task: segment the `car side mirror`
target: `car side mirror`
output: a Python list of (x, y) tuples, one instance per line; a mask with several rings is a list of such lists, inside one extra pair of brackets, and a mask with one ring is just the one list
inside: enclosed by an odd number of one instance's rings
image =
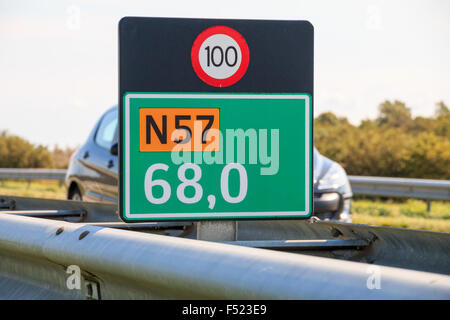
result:
[(113, 155), (117, 156), (118, 154), (118, 144), (117, 142), (113, 144), (112, 145), (110, 149), (110, 154)]

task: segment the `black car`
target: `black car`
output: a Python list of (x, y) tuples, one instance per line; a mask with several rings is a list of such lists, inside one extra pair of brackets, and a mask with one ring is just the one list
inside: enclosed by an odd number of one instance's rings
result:
[[(67, 198), (73, 200), (108, 202), (117, 203), (118, 194), (118, 109), (116, 105), (106, 111), (96, 124), (83, 146), (72, 156), (65, 180), (67, 188)], [(314, 215), (324, 220), (336, 220), (351, 222), (351, 217), (350, 213), (352, 192), (345, 170), (337, 163), (323, 156), (314, 147)]]

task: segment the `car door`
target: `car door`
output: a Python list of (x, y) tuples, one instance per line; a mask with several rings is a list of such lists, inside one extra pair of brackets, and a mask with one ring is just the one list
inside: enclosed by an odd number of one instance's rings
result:
[[(88, 148), (85, 152), (86, 157), (82, 160), (84, 166), (89, 173), (88, 177), (89, 181), (86, 183), (89, 187), (85, 194), (86, 201), (111, 201), (113, 196), (111, 192), (113, 188), (117, 189), (117, 156), (113, 156), (110, 152), (111, 147), (117, 137), (117, 129), (118, 115), (117, 108), (106, 113), (102, 118), (93, 137), (92, 143), (89, 143)], [(114, 170), (116, 171), (114, 175)]]
[[(103, 201), (108, 202), (117, 203), (118, 195), (118, 158), (117, 154), (110, 153), (111, 147), (110, 148), (107, 157), (107, 162), (106, 169), (104, 172), (104, 178), (101, 183), (100, 188), (101, 186), (101, 192), (103, 197)], [(111, 146), (118, 143), (118, 130), (116, 125), (116, 128), (113, 141), (112, 140)]]

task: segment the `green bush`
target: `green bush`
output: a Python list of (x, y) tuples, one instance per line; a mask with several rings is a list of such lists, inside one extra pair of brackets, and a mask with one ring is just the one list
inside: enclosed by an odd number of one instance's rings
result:
[(443, 102), (438, 103), (435, 117), (426, 118), (420, 117), (412, 118), (411, 113), (404, 103), (397, 101), (391, 102), (385, 101), (380, 106), (378, 119), (372, 120), (363, 120), (359, 126), (352, 125), (346, 118), (340, 118), (329, 112), (321, 114), (315, 119), (315, 145), (322, 154), (342, 164), (348, 174), (357, 175), (443, 179), (450, 179), (450, 112)]
[(52, 155), (47, 148), (41, 145), (35, 146), (29, 142), (22, 138), (14, 135), (12, 135), (5, 131), (1, 131), (0, 134), (0, 168), (54, 168), (54, 161)]

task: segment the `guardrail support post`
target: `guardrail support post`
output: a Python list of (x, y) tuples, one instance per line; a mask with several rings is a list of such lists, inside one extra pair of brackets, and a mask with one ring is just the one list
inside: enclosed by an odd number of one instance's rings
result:
[(199, 221), (197, 224), (197, 240), (216, 241), (237, 241), (237, 221)]
[(431, 210), (431, 200), (427, 200), (427, 212), (429, 213)]

